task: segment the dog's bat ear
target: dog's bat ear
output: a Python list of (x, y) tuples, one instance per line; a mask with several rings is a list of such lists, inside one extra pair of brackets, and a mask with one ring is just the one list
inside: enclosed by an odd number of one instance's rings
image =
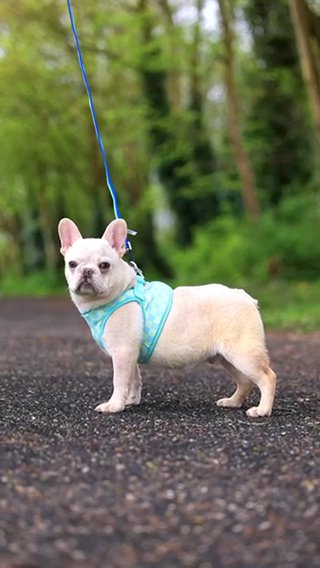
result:
[(107, 240), (112, 247), (118, 252), (120, 256), (124, 255), (126, 251), (127, 226), (127, 225), (124, 219), (118, 219), (111, 222), (107, 227), (102, 237), (102, 238)]
[(64, 256), (67, 251), (77, 240), (82, 239), (82, 236), (78, 228), (75, 223), (71, 220), (67, 218), (64, 218), (60, 220), (58, 227), (58, 231), (61, 243), (60, 253)]

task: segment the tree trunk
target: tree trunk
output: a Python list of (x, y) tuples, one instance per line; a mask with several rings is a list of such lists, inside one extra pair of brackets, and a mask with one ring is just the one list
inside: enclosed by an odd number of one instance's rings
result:
[(175, 30), (174, 15), (174, 9), (170, 4), (168, 0), (158, 0), (159, 6), (163, 14), (167, 30), (167, 35), (170, 46), (171, 56), (171, 67), (168, 73), (168, 91), (170, 98), (172, 107), (176, 110), (180, 108), (182, 99), (180, 75), (179, 74), (178, 66), (179, 54), (179, 39)]
[(52, 217), (48, 203), (47, 204), (46, 191), (43, 185), (39, 190), (38, 198), (39, 208), (39, 216), (43, 241), (45, 257), (44, 261), (46, 270), (54, 272), (56, 270), (58, 263), (58, 249), (56, 241), (53, 236)]
[(256, 193), (255, 178), (251, 163), (243, 142), (240, 124), (240, 111), (237, 91), (235, 81), (234, 56), (232, 22), (232, 8), (230, 4), (230, 0), (218, 0), (219, 4), (221, 17), (224, 52), (224, 71), (228, 110), (228, 121), (229, 133), (238, 171), (242, 184), (242, 192), (245, 211), (248, 217), (252, 219), (257, 219), (260, 213), (260, 208)]
[[(155, 41), (156, 37), (155, 31), (157, 22), (148, 0), (139, 0), (137, 8), (141, 18), (141, 36), (143, 45), (149, 47), (143, 51), (140, 66), (142, 89), (146, 102), (149, 136), (153, 155), (157, 157), (157, 171), (160, 180), (167, 193), (169, 202), (176, 216), (177, 224), (177, 240), (182, 245), (191, 244), (195, 227), (206, 223), (217, 215), (219, 205), (218, 200), (213, 184), (213, 176), (215, 165), (212, 156), (213, 152), (209, 140), (203, 136), (202, 129), (196, 127), (199, 119), (199, 114), (196, 109), (191, 108), (194, 103), (192, 92), (190, 106), (193, 120), (188, 122), (185, 117), (187, 113), (176, 113), (171, 104), (167, 89), (169, 62), (165, 65), (158, 65), (162, 58), (161, 46)], [(200, 196), (197, 191), (200, 184), (204, 192)], [(192, 117), (190, 112), (187, 117)]]
[(318, 136), (320, 136), (320, 76), (319, 67), (317, 63), (316, 46), (316, 41), (315, 32), (312, 27), (312, 16), (308, 7), (304, 0), (289, 0), (289, 4), (297, 42), (300, 58), (302, 73), (308, 90), (315, 121), (315, 125)]

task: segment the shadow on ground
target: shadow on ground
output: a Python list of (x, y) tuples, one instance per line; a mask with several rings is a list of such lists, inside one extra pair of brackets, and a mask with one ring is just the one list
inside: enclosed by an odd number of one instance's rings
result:
[[(0, 301), (0, 436), (1, 444), (0, 475), (0, 568), (143, 567), (247, 568), (251, 566), (291, 568), (320, 566), (319, 464), (319, 408), (320, 334), (306, 335), (270, 333), (268, 339), (273, 365), (280, 377), (273, 417), (254, 421), (245, 416), (245, 410), (229, 411), (216, 407), (214, 401), (232, 391), (232, 383), (221, 368), (203, 365), (187, 371), (169, 371), (144, 368), (143, 402), (140, 406), (112, 416), (93, 413), (95, 405), (107, 399), (111, 391), (111, 367), (91, 339), (89, 331), (69, 302), (60, 300)], [(250, 405), (257, 400), (256, 392), (251, 398)]]

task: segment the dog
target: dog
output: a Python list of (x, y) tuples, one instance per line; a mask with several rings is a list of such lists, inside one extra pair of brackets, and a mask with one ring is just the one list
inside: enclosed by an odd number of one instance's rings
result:
[(175, 368), (206, 361), (212, 363), (218, 359), (235, 379), (236, 389), (232, 396), (219, 399), (216, 404), (221, 407), (240, 408), (255, 384), (260, 392), (259, 404), (248, 409), (246, 414), (251, 417), (271, 416), (275, 393), (276, 374), (270, 367), (263, 326), (256, 300), (250, 297), (244, 290), (232, 289), (220, 284), (171, 288), (162, 282), (148, 283), (122, 258), (126, 251), (127, 225), (124, 219), (113, 220), (107, 227), (102, 238), (83, 238), (76, 224), (66, 217), (60, 221), (58, 228), (61, 244), (61, 252), (65, 260), (65, 275), (72, 300), (91, 328), (92, 335), (104, 351), (113, 359), (113, 392), (110, 400), (97, 406), (96, 411), (114, 413), (124, 410), (127, 406), (140, 404), (141, 395), (141, 376), (138, 363), (149, 363)]

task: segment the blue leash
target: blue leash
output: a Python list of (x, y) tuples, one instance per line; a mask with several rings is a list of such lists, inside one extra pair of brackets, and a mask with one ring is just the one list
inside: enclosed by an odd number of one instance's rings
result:
[[(104, 166), (107, 185), (112, 199), (115, 218), (117, 219), (121, 218), (117, 195), (115, 188), (112, 181), (104, 145), (101, 136), (100, 132), (92, 95), (86, 72), (81, 50), (79, 38), (77, 32), (71, 4), (71, 0), (67, 0), (68, 9), (73, 33), (77, 49), (79, 63), (84, 83), (89, 100), (89, 104), (96, 135), (103, 159)], [(129, 254), (131, 263), (132, 263), (135, 269), (137, 268), (133, 257), (131, 244), (127, 239), (126, 244)], [(129, 234), (135, 235), (137, 232), (129, 230)]]

